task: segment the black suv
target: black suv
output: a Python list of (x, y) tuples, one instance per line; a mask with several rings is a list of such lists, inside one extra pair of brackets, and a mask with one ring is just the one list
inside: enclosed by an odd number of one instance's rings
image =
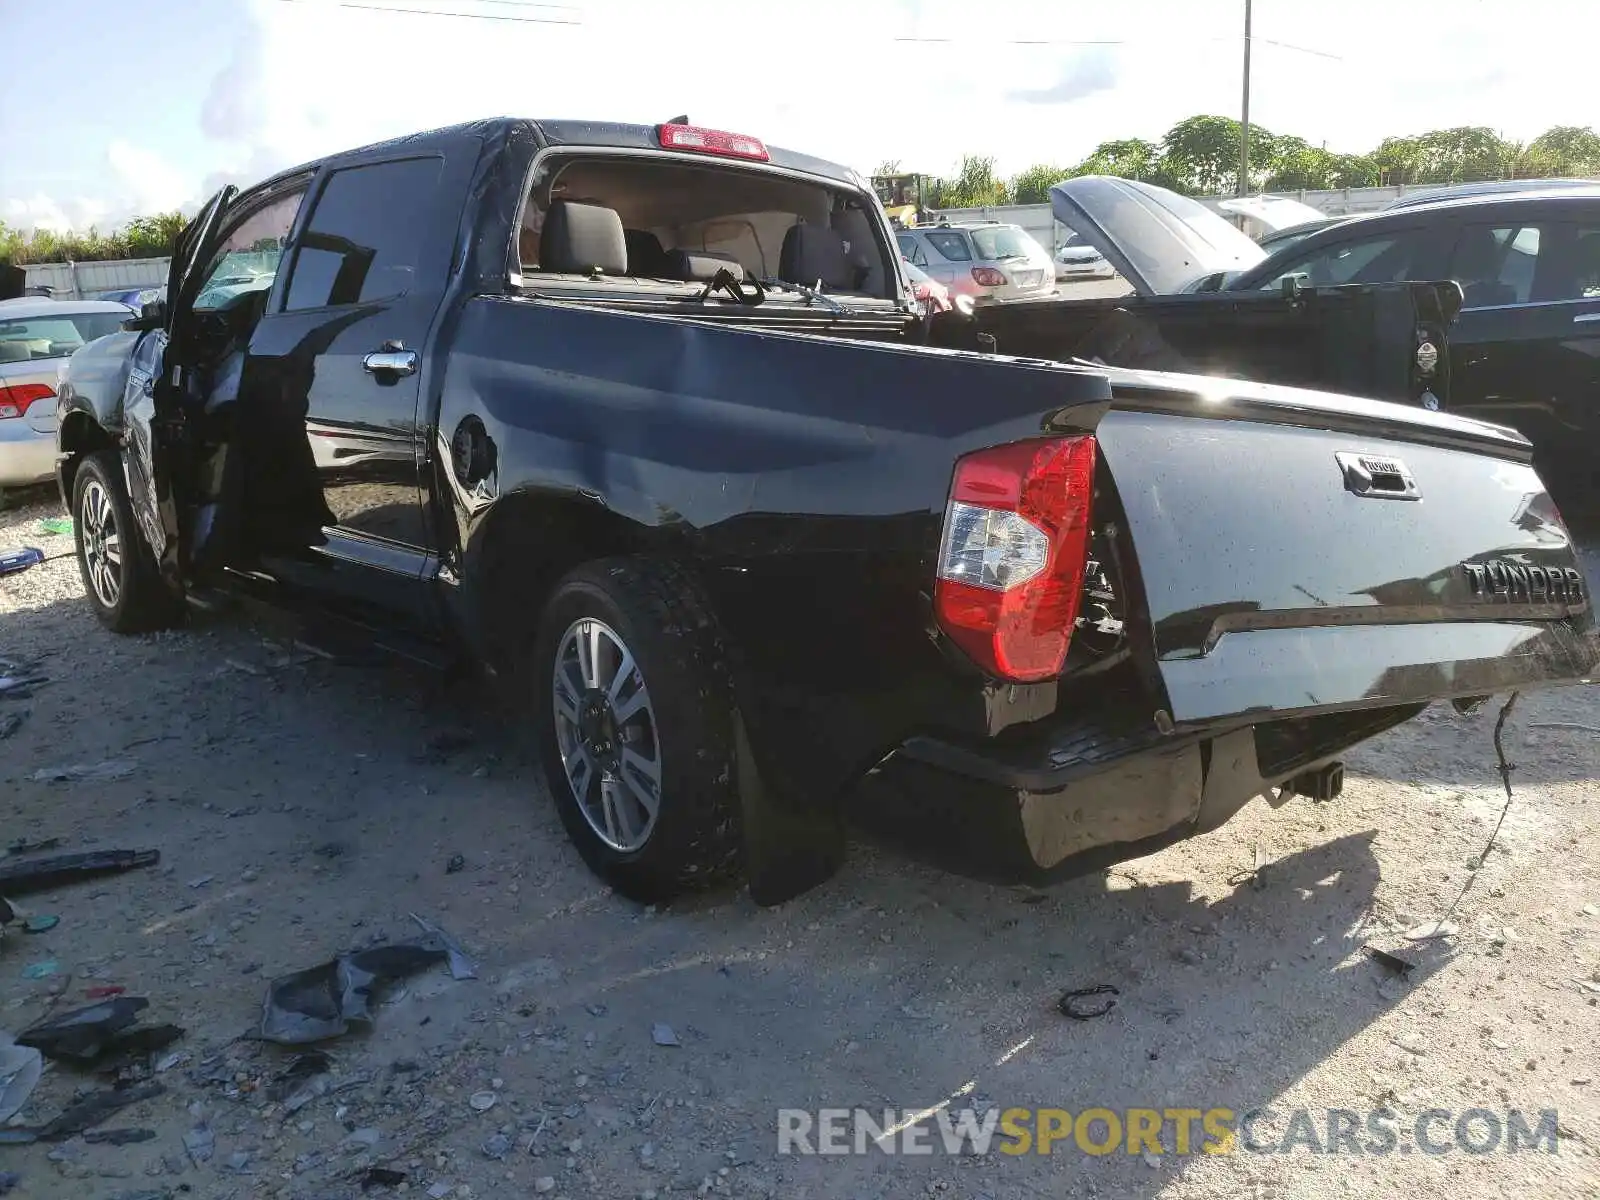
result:
[(1553, 458), (1576, 459), (1591, 467), (1600, 425), (1600, 187), (1443, 201), (1349, 219), (1318, 231), (1233, 278), (1225, 290), (1274, 290), (1294, 276), (1319, 286), (1454, 278), (1461, 285), (1465, 303), (1450, 333), (1451, 408), (1518, 428)]

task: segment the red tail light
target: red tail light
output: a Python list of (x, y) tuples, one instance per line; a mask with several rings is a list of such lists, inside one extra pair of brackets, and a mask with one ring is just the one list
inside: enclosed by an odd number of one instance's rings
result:
[(663, 148), (703, 153), (769, 162), (769, 154), (764, 144), (758, 139), (745, 135), (680, 124), (663, 124), (658, 127), (658, 137)]
[(975, 282), (981, 286), (990, 287), (997, 287), (1005, 285), (1006, 279), (1002, 272), (996, 268), (986, 267), (974, 267), (971, 273)]
[(935, 610), (939, 627), (989, 674), (1002, 679), (1024, 682), (1052, 678), (1061, 671), (1080, 607), (1088, 553), (1096, 448), (1092, 435), (1014, 443), (971, 454), (957, 462), (944, 529), (935, 592)]
[(53, 389), (46, 384), (32, 384), (6, 385), (0, 382), (0, 419), (19, 418), (25, 415), (33, 403), (43, 400), (53, 400), (55, 396)]

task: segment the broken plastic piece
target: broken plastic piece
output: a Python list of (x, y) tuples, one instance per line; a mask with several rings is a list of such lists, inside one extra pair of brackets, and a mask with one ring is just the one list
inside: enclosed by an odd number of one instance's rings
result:
[(658, 1022), (652, 1025), (652, 1040), (656, 1045), (676, 1047), (682, 1045), (670, 1024)]
[(274, 979), (265, 996), (258, 1037), (282, 1044), (306, 1044), (344, 1035), (352, 1022), (372, 1023), (369, 1006), (373, 993), (385, 984), (413, 974), (448, 957), (445, 949), (435, 946), (401, 944), (376, 947), (340, 957), (328, 963)]
[(1395, 975), (1405, 979), (1415, 967), (1416, 964), (1400, 956), (1373, 946), (1369, 945), (1365, 947), (1370, 956), (1377, 962)]
[(0, 1031), (0, 1126), (24, 1106), (42, 1076), (42, 1058), (37, 1049), (16, 1045), (9, 1034)]
[(30, 547), (18, 547), (0, 551), (0, 575), (23, 571), (43, 561), (45, 557), (41, 549)]
[[(296, 1056), (267, 1088), (268, 1099), (281, 1102), (289, 1100), (302, 1090), (304, 1082), (330, 1070), (333, 1059), (326, 1053), (319, 1050), (311, 1050)], [(308, 1095), (307, 1100), (315, 1097)]]
[(94, 1130), (86, 1131), (83, 1136), (86, 1143), (93, 1144), (107, 1144), (117, 1146), (133, 1144), (154, 1140), (157, 1135), (153, 1129), (133, 1128), (117, 1128), (106, 1130)]
[(409, 916), (423, 931), (442, 944), (447, 954), (448, 968), (452, 978), (457, 981), (477, 978), (477, 968), (475, 962), (465, 954), (458, 942), (448, 933), (440, 927), (428, 922), (413, 912)]
[(26, 918), (23, 924), (24, 933), (37, 934), (49, 931), (57, 926), (60, 921), (60, 917), (52, 914), (37, 914)]
[(111, 781), (123, 779), (132, 776), (138, 765), (131, 759), (113, 759), (91, 764), (72, 764), (40, 769), (29, 776), (33, 782), (60, 782)]
[(30, 964), (23, 969), (22, 975), (25, 980), (40, 980), (56, 973), (58, 969), (58, 963), (52, 959)]
[(69, 1012), (25, 1030), (17, 1039), (19, 1044), (32, 1046), (52, 1060), (83, 1068), (115, 1070), (132, 1065), (181, 1037), (184, 1030), (172, 1025), (132, 1027), (149, 1002), (141, 997), (118, 997)]
[[(1104, 984), (1085, 988), (1072, 990), (1063, 994), (1056, 1006), (1063, 1015), (1076, 1020), (1087, 1020), (1105, 1016), (1116, 1006), (1120, 990), (1113, 985)], [(1111, 997), (1104, 1000), (1092, 999), (1100, 996)]]
[(166, 1091), (164, 1085), (152, 1083), (130, 1088), (95, 1092), (69, 1107), (53, 1120), (36, 1131), (37, 1139), (42, 1142), (63, 1141), (99, 1124), (113, 1113), (132, 1104), (161, 1095)]
[(71, 535), (74, 531), (72, 517), (48, 517), (41, 519), (39, 526), (40, 532), (49, 535)]
[(16, 862), (0, 861), (0, 893), (13, 896), (44, 890), (69, 882), (150, 866), (159, 862), (160, 854), (154, 850), (107, 850), (59, 855)]
[(26, 711), (0, 715), (0, 740), (5, 740), (15, 733), (20, 728), (28, 714)]

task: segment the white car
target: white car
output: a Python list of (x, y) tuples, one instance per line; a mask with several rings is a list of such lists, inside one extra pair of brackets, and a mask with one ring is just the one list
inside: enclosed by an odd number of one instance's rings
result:
[(137, 315), (128, 305), (105, 301), (59, 301), (46, 298), (26, 297), (0, 302), (0, 487), (18, 487), (44, 482), (54, 477), (56, 450), (56, 384), (58, 372), (70, 355), (91, 341), (120, 330), (122, 322)]
[(1057, 248), (1054, 255), (1055, 275), (1058, 282), (1074, 279), (1108, 279), (1114, 277), (1115, 272), (1110, 263), (1098, 249), (1084, 241), (1075, 234), (1070, 234)]
[(949, 290), (952, 300), (966, 295), (976, 306), (1049, 297), (1057, 292), (1051, 256), (1020, 226), (995, 222), (952, 224), (946, 222), (931, 226), (917, 226), (895, 232), (903, 257)]

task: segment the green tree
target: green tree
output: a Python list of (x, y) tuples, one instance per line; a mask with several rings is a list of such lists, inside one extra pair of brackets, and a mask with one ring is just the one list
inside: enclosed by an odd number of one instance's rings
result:
[(1600, 175), (1600, 136), (1592, 127), (1556, 126), (1539, 135), (1527, 146), (1527, 157), (1532, 173), (1539, 176), (1589, 176)]
[(1073, 173), (1067, 169), (1045, 164), (1037, 164), (1028, 168), (1013, 178), (1011, 182), (1011, 189), (1015, 204), (1035, 204), (1048, 202), (1050, 187)]
[(995, 175), (995, 159), (991, 156), (965, 155), (958, 173), (953, 179), (939, 179), (934, 181), (935, 205), (941, 208), (959, 208), (1003, 205), (1012, 202), (1009, 184)]
[[(1163, 158), (1169, 172), (1184, 183), (1183, 190), (1201, 194), (1215, 194), (1235, 191), (1241, 155), (1241, 126), (1237, 120), (1213, 115), (1200, 115), (1181, 121), (1170, 129), (1163, 140)], [(1247, 187), (1254, 189), (1258, 180), (1265, 178), (1265, 168), (1273, 159), (1276, 137), (1265, 129), (1252, 125), (1250, 133), (1250, 160)]]

